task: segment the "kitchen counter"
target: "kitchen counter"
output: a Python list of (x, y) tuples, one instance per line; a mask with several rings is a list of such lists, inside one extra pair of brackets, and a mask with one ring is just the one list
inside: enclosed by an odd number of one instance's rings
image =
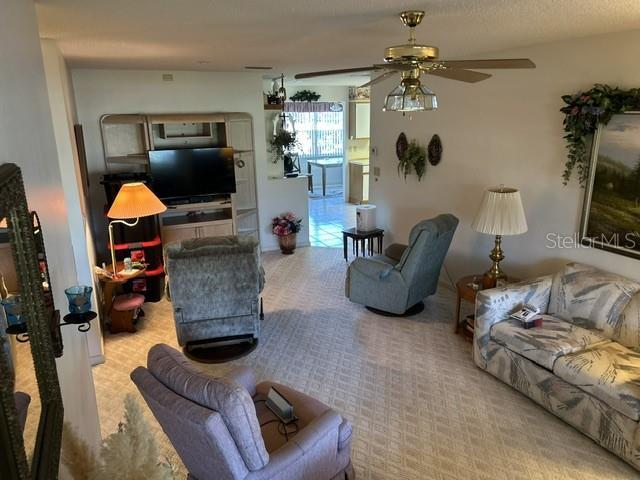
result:
[(362, 165), (369, 165), (369, 158), (358, 158), (356, 159), (351, 159), (349, 160), (349, 164)]

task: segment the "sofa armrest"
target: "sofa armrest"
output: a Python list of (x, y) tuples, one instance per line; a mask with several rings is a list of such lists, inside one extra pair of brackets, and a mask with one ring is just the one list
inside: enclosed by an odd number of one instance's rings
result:
[[(249, 473), (246, 479), (255, 480), (304, 478), (295, 474), (296, 472), (304, 473), (311, 477), (316, 471), (331, 470), (338, 450), (338, 432), (343, 417), (336, 411), (331, 408), (308, 424), (280, 448), (270, 453), (269, 462), (264, 468)], [(308, 458), (312, 456), (312, 461)]]
[(408, 247), (407, 245), (395, 243), (388, 246), (385, 250), (384, 255), (387, 257), (392, 259), (399, 262), (403, 254)]
[(491, 327), (495, 324), (508, 319), (509, 315), (517, 308), (523, 304), (531, 304), (540, 309), (541, 313), (546, 313), (549, 303), (553, 278), (552, 274), (531, 280), (498, 288), (478, 292), (476, 297), (475, 314), (474, 348), (473, 355), (476, 364), (482, 368), (486, 368), (487, 354), (487, 348), (490, 338)]
[(255, 396), (256, 392), (256, 380), (254, 371), (248, 367), (241, 366), (235, 368), (223, 376), (225, 378), (233, 381), (244, 387), (248, 392), (251, 397)]

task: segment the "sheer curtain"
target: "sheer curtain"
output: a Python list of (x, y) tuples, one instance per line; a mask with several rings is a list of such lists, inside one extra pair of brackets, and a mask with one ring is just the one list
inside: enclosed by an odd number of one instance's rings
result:
[(299, 145), (298, 149), (301, 160), (304, 164), (303, 172), (306, 167), (306, 160), (337, 158), (344, 159), (344, 104), (335, 102), (287, 102), (284, 109), (293, 119)]

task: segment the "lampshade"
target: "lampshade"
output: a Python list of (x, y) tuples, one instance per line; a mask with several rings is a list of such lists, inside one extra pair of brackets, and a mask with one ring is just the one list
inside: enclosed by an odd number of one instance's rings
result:
[(127, 219), (136, 218), (154, 215), (164, 212), (167, 208), (145, 184), (140, 182), (123, 184), (107, 214), (108, 218), (119, 219)]
[(437, 98), (434, 92), (428, 88), (421, 85), (420, 80), (416, 78), (406, 78), (401, 81), (401, 84), (392, 90), (386, 97), (384, 111), (399, 111), (404, 112), (437, 110)]
[(524, 233), (528, 229), (520, 194), (517, 189), (500, 186), (492, 188), (485, 192), (480, 208), (472, 225), (473, 230), (481, 233), (493, 235), (515, 235)]

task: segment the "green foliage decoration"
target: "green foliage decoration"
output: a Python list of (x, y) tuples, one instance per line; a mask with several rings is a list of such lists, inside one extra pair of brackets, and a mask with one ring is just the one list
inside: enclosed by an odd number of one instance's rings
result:
[(413, 170), (416, 174), (420, 182), (426, 171), (427, 154), (425, 148), (415, 140), (411, 140), (399, 160), (398, 167), (398, 175), (402, 174), (406, 180), (407, 177)]
[(274, 162), (275, 163), (284, 158), (285, 153), (295, 150), (299, 143), (297, 140), (295, 132), (290, 132), (283, 129), (277, 132), (270, 141), (269, 151), (275, 155)]
[(321, 95), (309, 90), (301, 90), (295, 93), (294, 95), (290, 96), (290, 100), (295, 102), (298, 101), (302, 102), (305, 101), (317, 101), (320, 99)]
[(567, 185), (574, 171), (576, 171), (580, 185), (585, 187), (589, 174), (589, 155), (588, 146), (595, 132), (600, 124), (606, 125), (613, 115), (635, 110), (640, 110), (640, 88), (625, 90), (601, 84), (596, 84), (590, 90), (571, 95), (563, 95), (562, 99), (566, 105), (559, 110), (566, 115), (563, 124), (566, 133), (563, 137), (567, 140), (568, 157), (563, 174), (563, 184)]

